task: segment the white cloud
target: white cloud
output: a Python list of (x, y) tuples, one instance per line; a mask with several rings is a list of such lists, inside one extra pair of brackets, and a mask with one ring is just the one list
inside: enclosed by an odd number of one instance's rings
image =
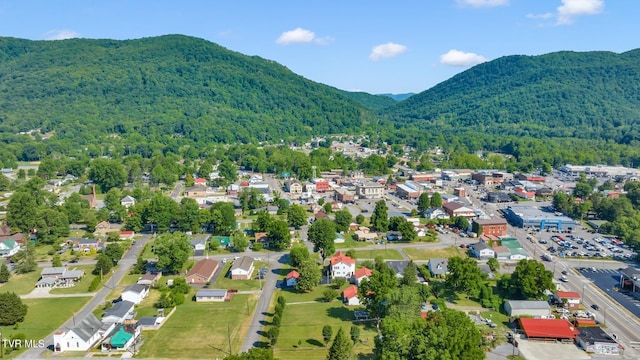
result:
[(64, 29), (66, 30), (52, 30), (45, 33), (44, 36), (45, 40), (62, 40), (67, 39), (76, 38), (80, 36), (80, 34), (74, 31)]
[(485, 57), (474, 53), (451, 49), (447, 53), (440, 56), (440, 63), (451, 66), (462, 67), (466, 67), (471, 66), (488, 61)]
[(545, 13), (543, 14), (528, 14), (527, 13), (526, 18), (533, 19), (539, 19), (544, 20), (552, 18), (556, 15), (552, 13)]
[(561, 0), (563, 5), (562, 5), (557, 8), (558, 18), (557, 25), (571, 24), (574, 17), (582, 15), (593, 15), (601, 13), (604, 7), (604, 0)]
[(324, 37), (320, 38), (316, 37), (315, 33), (309, 30), (304, 29), (299, 27), (293, 30), (283, 32), (280, 36), (276, 41), (276, 43), (282, 45), (286, 45), (298, 43), (313, 43), (319, 45), (325, 45), (334, 40), (329, 37)]
[(463, 6), (480, 7), (491, 7), (508, 5), (509, 4), (509, 0), (457, 0), (458, 4)]
[(391, 42), (379, 45), (378, 45), (373, 48), (371, 53), (369, 56), (370, 60), (376, 61), (383, 58), (389, 58), (394, 57), (406, 51), (407, 47), (403, 45), (398, 44)]

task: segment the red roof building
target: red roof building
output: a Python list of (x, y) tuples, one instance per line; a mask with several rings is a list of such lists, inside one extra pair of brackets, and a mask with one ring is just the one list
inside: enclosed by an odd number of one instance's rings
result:
[(562, 319), (546, 319), (524, 318), (520, 318), (520, 325), (524, 332), (528, 338), (562, 339), (574, 339), (579, 332), (568, 320)]
[(339, 250), (336, 254), (331, 257), (331, 265), (335, 265), (339, 263), (343, 263), (351, 265), (355, 265), (356, 261), (356, 260), (346, 255), (340, 251)]
[(321, 193), (325, 192), (330, 189), (329, 183), (328, 181), (320, 180), (316, 180), (315, 183), (316, 188), (316, 192)]
[(354, 279), (356, 284), (360, 286), (361, 281), (372, 276), (372, 271), (366, 267), (362, 267), (364, 268), (357, 269), (354, 274)]
[(202, 178), (196, 178), (194, 181), (194, 185), (199, 186), (206, 186), (207, 182), (206, 183), (206, 179)]
[(343, 301), (348, 305), (360, 305), (360, 302), (358, 296), (358, 290), (357, 286), (353, 285), (352, 285), (348, 287), (343, 291)]
[(298, 279), (300, 275), (296, 270), (292, 270), (287, 274), (286, 279), (288, 280), (293, 278), (294, 279)]
[[(560, 303), (564, 303), (565, 301), (569, 308), (574, 309), (572, 308), (577, 308), (580, 306), (581, 302), (581, 296), (576, 292), (567, 292), (559, 291), (554, 294), (554, 295), (556, 302)], [(562, 299), (567, 299), (565, 300)]]

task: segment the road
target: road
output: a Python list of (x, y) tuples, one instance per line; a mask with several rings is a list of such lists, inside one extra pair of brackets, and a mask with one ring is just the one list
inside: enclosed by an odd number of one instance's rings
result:
[[(111, 284), (117, 284), (124, 275), (128, 274), (130, 267), (137, 262), (137, 257), (151, 237), (149, 234), (143, 234), (141, 238), (128, 250), (120, 261), (117, 270), (113, 273), (112, 278), (109, 282)], [(105, 285), (87, 304), (70, 319), (58, 328), (72, 328), (76, 319), (81, 320), (90, 313), (97, 307), (103, 305), (108, 295), (111, 291), (113, 287)], [(28, 359), (43, 358), (48, 351), (47, 347), (43, 349), (33, 348), (21, 353), (17, 358)], [(44, 340), (46, 345), (53, 345), (53, 334), (49, 334)]]

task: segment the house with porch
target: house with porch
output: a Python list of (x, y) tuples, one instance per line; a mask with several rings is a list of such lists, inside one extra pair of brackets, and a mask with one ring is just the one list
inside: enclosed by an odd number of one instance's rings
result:
[(0, 258), (8, 258), (14, 255), (20, 250), (20, 246), (16, 240), (10, 238), (0, 242)]
[(334, 278), (340, 277), (345, 278), (351, 278), (355, 272), (355, 268), (356, 260), (346, 255), (339, 250), (336, 254), (331, 257), (331, 277)]
[(234, 261), (231, 267), (230, 272), (231, 279), (236, 280), (247, 280), (251, 279), (251, 277), (255, 269), (254, 264), (254, 260), (247, 256), (243, 256), (238, 259)]

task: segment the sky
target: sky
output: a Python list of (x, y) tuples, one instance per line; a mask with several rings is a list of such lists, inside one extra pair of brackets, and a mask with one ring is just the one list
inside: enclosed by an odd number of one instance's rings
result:
[(557, 51), (609, 51), (620, 53), (640, 47), (640, 1), (634, 0), (407, 0), (403, 1), (355, 0), (229, 0), (225, 1), (207, 0), (58, 0), (0, 0), (0, 36), (52, 41), (71, 38), (114, 39), (133, 39), (171, 34), (189, 35), (216, 43), (230, 50), (275, 61), (307, 79), (348, 91), (364, 91), (372, 94), (422, 92), (477, 64), (510, 55), (539, 55)]

